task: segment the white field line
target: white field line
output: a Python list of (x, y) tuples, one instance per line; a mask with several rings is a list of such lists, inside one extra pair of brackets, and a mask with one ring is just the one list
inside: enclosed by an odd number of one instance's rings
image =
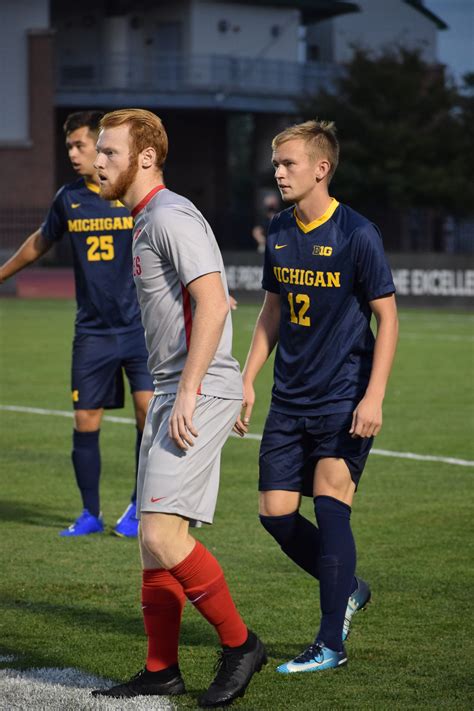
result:
[(20, 711), (115, 711), (176, 711), (176, 707), (168, 697), (137, 697), (125, 700), (108, 697), (94, 697), (90, 694), (92, 689), (109, 688), (114, 682), (87, 674), (75, 668), (34, 668), (30, 669), (0, 669), (0, 711), (11, 711), (15, 709)]
[[(452, 457), (446, 457), (431, 455), (426, 455), (409, 452), (400, 452), (382, 449), (373, 448), (370, 453), (381, 456), (421, 461), (445, 463), (459, 466), (474, 467), (474, 461), (461, 459)], [(74, 412), (30, 407), (0, 404), (0, 411), (5, 411), (21, 413), (72, 418)], [(132, 418), (128, 418), (115, 416), (105, 415), (102, 420), (114, 423), (128, 425), (134, 425), (136, 421)], [(237, 437), (240, 439), (247, 439), (260, 441), (263, 436), (260, 434), (248, 433), (245, 438), (241, 438), (236, 434), (231, 432), (231, 437)]]
[(402, 331), (399, 337), (403, 340), (412, 340), (423, 341), (427, 343), (430, 341), (455, 342), (463, 342), (470, 343), (474, 342), (474, 336), (467, 335), (445, 334), (438, 334), (434, 333), (430, 334), (424, 333), (411, 333)]

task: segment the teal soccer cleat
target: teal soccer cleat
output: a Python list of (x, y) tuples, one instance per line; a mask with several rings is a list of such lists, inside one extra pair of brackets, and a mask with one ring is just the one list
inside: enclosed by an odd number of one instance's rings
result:
[(337, 668), (347, 663), (347, 656), (344, 648), (340, 652), (332, 650), (325, 646), (323, 642), (313, 642), (307, 649), (294, 659), (277, 667), (277, 672), (282, 673), (314, 672), (321, 671), (333, 668)]
[(114, 534), (120, 537), (137, 537), (138, 533), (139, 520), (136, 517), (136, 503), (132, 502), (127, 508), (117, 522), (113, 531)]
[(81, 515), (77, 518), (75, 522), (58, 534), (63, 537), (83, 536), (95, 533), (100, 533), (104, 531), (104, 525), (101, 514), (98, 518), (94, 516), (86, 509), (84, 509)]
[(349, 597), (345, 615), (343, 628), (342, 641), (344, 642), (348, 639), (352, 619), (355, 613), (364, 609), (369, 602), (371, 597), (371, 591), (369, 585), (363, 580), (359, 578), (356, 578), (357, 584), (357, 588)]

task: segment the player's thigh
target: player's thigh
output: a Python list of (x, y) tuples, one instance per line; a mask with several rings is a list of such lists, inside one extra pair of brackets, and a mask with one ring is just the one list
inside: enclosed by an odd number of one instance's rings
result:
[(350, 505), (354, 494), (356, 490), (372, 445), (373, 438), (353, 438), (349, 433), (352, 420), (352, 412), (334, 414), (325, 416), (318, 424), (319, 429), (311, 456), (315, 463), (314, 472), (313, 495), (323, 495), (332, 496)]
[(112, 335), (99, 335), (79, 333), (74, 337), (72, 360), (71, 379), (73, 406), (75, 410), (97, 410), (101, 408), (118, 408), (123, 407), (124, 397), (123, 380), (116, 336)]
[[(270, 501), (280, 501), (283, 507), (296, 500), (303, 489), (306, 455), (304, 440), (304, 418), (290, 416), (270, 409), (265, 425), (260, 448), (259, 461), (259, 480), (260, 502), (266, 501), (270, 506)], [(273, 496), (270, 492), (282, 492)], [(288, 504), (283, 501), (288, 498)], [(286, 492), (289, 497), (284, 497)]]
[(122, 365), (130, 385), (130, 391), (132, 394), (142, 392), (153, 392), (154, 388), (153, 381), (148, 369), (148, 352), (146, 348), (144, 333), (142, 329), (138, 329), (126, 334), (120, 334), (120, 354)]
[(140, 454), (137, 488), (137, 510), (142, 513), (168, 513), (188, 518), (192, 526), (202, 523), (212, 523), (219, 485), (221, 450), (232, 428), (241, 406), (241, 402), (206, 396), (198, 396), (193, 421), (199, 433), (192, 448), (181, 450), (168, 435), (168, 424), (175, 399), (175, 395), (157, 395), (151, 402), (144, 429)]

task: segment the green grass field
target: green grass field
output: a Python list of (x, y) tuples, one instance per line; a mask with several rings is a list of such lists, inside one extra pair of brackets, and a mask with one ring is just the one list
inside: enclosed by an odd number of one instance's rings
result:
[[(353, 525), (358, 547), (358, 570), (373, 586), (373, 602), (367, 612), (356, 617), (348, 645), (349, 665), (341, 671), (283, 677), (274, 673), (276, 664), (293, 656), (311, 641), (318, 624), (318, 593), (316, 584), (289, 562), (258, 523), (256, 490), (258, 441), (230, 439), (224, 450), (221, 490), (215, 524), (196, 534), (219, 558), (244, 619), (268, 644), (269, 663), (234, 708), (256, 711), (335, 709), (473, 709), (474, 694), (471, 682), (474, 667), (472, 609), (474, 586), (473, 561), (473, 466), (371, 455), (354, 506)], [(62, 540), (57, 533), (81, 512), (70, 460), (72, 420), (66, 417), (1, 411), (1, 590), (0, 653), (15, 656), (7, 667), (72, 667), (110, 678), (123, 680), (143, 666), (145, 643), (140, 608), (140, 570), (135, 541), (104, 535)], [(465, 313), (402, 311), (400, 345), (384, 411), (385, 423), (375, 448), (473, 461), (473, 316)], [(65, 301), (0, 300), (1, 358), (0, 404), (70, 411), (69, 375), (74, 303)], [(132, 483), (134, 427), (105, 421), (101, 430), (103, 514), (109, 530), (126, 505)], [(210, 682), (218, 644), (212, 629), (187, 605), (182, 631), (180, 664), (190, 693), (177, 702), (178, 709), (196, 708), (196, 697)], [(242, 305), (234, 315), (234, 354), (243, 361), (258, 308)], [(261, 433), (269, 399), (271, 367), (261, 374), (252, 432)], [(130, 397), (125, 409), (111, 414), (132, 417)]]

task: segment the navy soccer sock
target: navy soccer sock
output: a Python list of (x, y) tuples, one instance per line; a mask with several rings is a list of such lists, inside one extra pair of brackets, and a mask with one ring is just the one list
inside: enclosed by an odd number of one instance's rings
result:
[(99, 445), (99, 436), (100, 430), (89, 432), (80, 432), (74, 429), (73, 434), (73, 443), (72, 458), (77, 484), (80, 490), (83, 503), (83, 507), (87, 509), (91, 514), (97, 517), (100, 511), (99, 494), (99, 484), (101, 464)]
[(142, 439), (143, 431), (138, 429), (138, 426), (136, 429), (135, 458), (135, 483), (133, 492), (131, 496), (131, 502), (134, 503), (136, 502), (137, 494), (137, 480), (138, 472), (139, 456)]
[(297, 511), (290, 514), (279, 516), (266, 516), (260, 515), (260, 520), (263, 526), (273, 537), (287, 556), (300, 567), (314, 577), (319, 580), (319, 558), (320, 538), (318, 528)]
[(342, 651), (342, 632), (348, 597), (352, 591), (356, 561), (356, 551), (350, 523), (351, 507), (344, 503), (330, 496), (317, 496), (314, 500), (316, 517), (320, 533), (320, 550), (319, 565), (320, 583), (321, 623), (317, 638), (330, 648), (338, 651)]

